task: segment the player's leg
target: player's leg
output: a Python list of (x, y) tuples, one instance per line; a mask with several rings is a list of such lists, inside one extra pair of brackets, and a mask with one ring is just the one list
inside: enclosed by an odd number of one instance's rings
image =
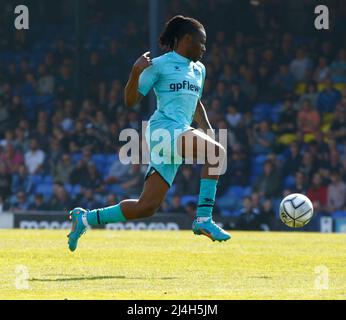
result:
[(223, 170), (226, 157), (226, 151), (222, 145), (204, 133), (198, 130), (191, 130), (182, 134), (178, 139), (178, 152), (184, 159), (204, 160), (201, 173), (200, 190), (197, 211), (196, 219), (193, 224), (193, 230), (195, 234), (202, 234), (207, 236), (213, 240), (224, 241), (230, 239), (230, 235), (214, 223), (212, 219), (212, 213), (215, 201), (218, 179)]
[(72, 222), (72, 230), (68, 236), (69, 240), (68, 242), (70, 250), (73, 251), (76, 249), (80, 236), (85, 233), (87, 226), (92, 226), (101, 225), (109, 223), (123, 222), (130, 220), (144, 218), (153, 215), (160, 206), (169, 188), (168, 184), (157, 172), (153, 172), (145, 181), (143, 190), (139, 198), (140, 199), (130, 199), (121, 201), (119, 204), (112, 206), (88, 211), (82, 208), (76, 208), (71, 211), (70, 215)]

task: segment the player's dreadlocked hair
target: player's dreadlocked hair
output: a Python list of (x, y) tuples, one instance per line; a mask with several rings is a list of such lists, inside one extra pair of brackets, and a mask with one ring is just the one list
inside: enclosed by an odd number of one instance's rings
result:
[(166, 24), (164, 30), (160, 36), (159, 41), (160, 46), (164, 48), (173, 50), (176, 44), (183, 36), (187, 34), (191, 34), (196, 32), (200, 29), (204, 29), (203, 25), (198, 21), (194, 19), (189, 17), (185, 17), (181, 15), (177, 15), (169, 20)]

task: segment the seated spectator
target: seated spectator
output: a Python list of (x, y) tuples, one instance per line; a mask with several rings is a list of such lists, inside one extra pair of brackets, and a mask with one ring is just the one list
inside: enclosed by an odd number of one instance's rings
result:
[(325, 88), (319, 93), (317, 101), (317, 110), (320, 112), (331, 112), (335, 111), (336, 106), (339, 101), (340, 101), (341, 97), (341, 95), (339, 91), (334, 88), (333, 87), (333, 82), (329, 79), (328, 79), (323, 83), (325, 84)]
[(45, 153), (40, 149), (39, 148), (38, 141), (35, 139), (31, 139), (30, 145), (30, 149), (25, 154), (25, 164), (28, 169), (29, 174), (37, 174), (38, 172), (42, 171), (45, 158)]
[(71, 71), (69, 67), (65, 65), (64, 65), (60, 67), (59, 74), (56, 79), (56, 91), (59, 97), (64, 98), (71, 98), (73, 95), (73, 90), (74, 86), (73, 82), (73, 78), (71, 74)]
[(291, 98), (289, 97), (288, 97), (284, 100), (282, 108), (280, 111), (277, 126), (279, 135), (280, 134), (294, 133), (296, 132), (297, 122), (297, 112), (294, 108), (293, 102)]
[(307, 56), (306, 52), (303, 48), (299, 48), (296, 52), (296, 57), (290, 64), (289, 69), (292, 74), (298, 82), (301, 81), (305, 81), (307, 78), (312, 66), (312, 62), (308, 56)]
[(69, 99), (68, 99), (64, 101), (64, 107), (62, 116), (61, 127), (65, 132), (73, 132), (74, 124), (75, 119), (74, 118), (75, 106), (73, 101)]
[(255, 210), (260, 210), (261, 206), (262, 207), (261, 201), (263, 197), (263, 196), (259, 195), (261, 194), (257, 192), (252, 192), (250, 197), (251, 199), (252, 208), (257, 209)]
[(7, 105), (3, 102), (3, 99), (0, 99), (0, 134), (4, 134), (3, 133), (6, 129), (10, 127), (11, 121), (11, 119), (9, 109)]
[(27, 196), (24, 191), (21, 191), (17, 192), (15, 200), (13, 204), (11, 205), (10, 210), (13, 211), (24, 211), (28, 210), (29, 206), (29, 201), (27, 200)]
[(237, 76), (233, 67), (232, 64), (228, 63), (223, 66), (223, 70), (218, 80), (229, 85), (234, 81), (236, 81), (238, 80), (238, 76)]
[(185, 210), (181, 203), (181, 197), (177, 195), (174, 195), (171, 200), (169, 204), (168, 205), (167, 212), (170, 213), (181, 213), (185, 212)]
[(280, 176), (277, 171), (274, 164), (270, 161), (266, 161), (264, 164), (264, 170), (263, 174), (258, 177), (255, 181), (254, 185), (253, 186), (253, 191), (258, 192), (259, 192), (260, 196), (263, 197), (270, 198), (278, 196), (280, 192), (281, 184), (281, 180)]
[[(254, 103), (256, 100), (258, 93), (258, 87), (257, 83), (255, 79), (254, 71), (249, 68), (246, 68), (246, 69), (242, 75), (241, 84), (241, 88), (242, 92), (246, 95), (248, 99), (250, 104)], [(244, 110), (245, 111), (246, 110), (242, 108), (242, 110)]]
[(236, 128), (239, 124), (242, 118), (242, 116), (238, 111), (236, 107), (237, 106), (230, 104), (227, 109), (228, 112), (226, 116), (226, 119), (231, 128)]
[(1, 194), (0, 192), (0, 214), (7, 211), (9, 208), (7, 203), (4, 199), (4, 198)]
[(97, 153), (102, 151), (101, 148), (99, 136), (99, 134), (95, 128), (94, 128), (92, 123), (88, 123), (86, 126), (86, 131), (84, 135), (83, 136), (83, 146), (88, 146), (93, 153)]
[(302, 172), (305, 176), (308, 182), (310, 181), (314, 173), (316, 172), (318, 168), (316, 159), (312, 156), (312, 154), (308, 152), (304, 152), (303, 154), (302, 161), (300, 165), (298, 170)]
[(237, 220), (235, 225), (236, 229), (241, 230), (259, 230), (260, 228), (260, 214), (259, 210), (252, 207), (251, 197), (245, 197), (243, 200), (243, 206), (241, 210), (240, 209), (240, 214)]
[(341, 49), (338, 53), (338, 59), (332, 62), (330, 68), (331, 78), (334, 83), (346, 83), (346, 51), (345, 49)]
[(15, 129), (15, 138), (13, 144), (14, 148), (25, 154), (29, 149), (30, 142), (28, 138), (25, 134), (25, 132), (21, 127), (20, 129), (19, 127)]
[(28, 72), (25, 76), (25, 80), (20, 87), (20, 94), (24, 96), (31, 96), (35, 95), (36, 90), (37, 86), (37, 82), (36, 81), (35, 76), (32, 72)]
[(212, 126), (216, 127), (216, 123), (221, 120), (223, 119), (223, 111), (222, 107), (221, 102), (219, 99), (215, 98), (211, 101), (210, 105), (210, 109), (208, 111), (208, 116), (209, 120), (212, 125)]
[(116, 204), (120, 202), (120, 198), (119, 200), (118, 197), (114, 194), (108, 194), (106, 197), (106, 205), (105, 205), (106, 207), (110, 206), (114, 206)]
[(234, 81), (231, 86), (229, 100), (225, 100), (226, 105), (229, 104), (237, 105), (238, 106), (242, 106), (243, 111), (244, 110), (248, 110), (248, 99), (244, 92), (241, 89), (240, 83), (238, 81)]
[(315, 173), (312, 178), (311, 185), (308, 189), (307, 192), (307, 196), (312, 202), (315, 201), (319, 201), (319, 202), (323, 208), (325, 208), (327, 204), (327, 190), (326, 186), (323, 185), (322, 177), (319, 173)]
[(16, 173), (12, 175), (12, 182), (11, 189), (14, 194), (22, 190), (26, 193), (29, 194), (31, 191), (33, 186), (31, 177), (28, 173), (27, 169), (24, 165), (20, 165)]
[(58, 139), (52, 138), (50, 142), (50, 151), (47, 155), (47, 163), (49, 167), (50, 172), (53, 173), (56, 169), (57, 166), (63, 155), (63, 149)]
[(104, 139), (106, 139), (106, 135), (108, 134), (108, 127), (107, 120), (104, 113), (100, 110), (96, 112), (96, 115), (95, 120), (93, 124), (96, 131), (98, 131), (100, 137), (101, 137)]
[(15, 141), (14, 139), (15, 139), (13, 130), (9, 129), (5, 131), (3, 139), (0, 140), (0, 147), (5, 148), (8, 144), (12, 144), (13, 145)]
[(87, 184), (89, 179), (88, 177), (88, 173), (87, 162), (83, 159), (82, 159), (78, 161), (76, 165), (72, 171), (70, 175), (70, 183), (73, 185), (81, 185), (85, 183)]
[(229, 185), (238, 185), (245, 186), (249, 183), (250, 166), (248, 157), (245, 151), (236, 145), (235, 145), (230, 155), (227, 156), (228, 165), (225, 174), (220, 177), (218, 192), (220, 188), (220, 195), (222, 187), (226, 191)]
[(322, 83), (324, 82), (329, 78), (330, 74), (330, 69), (327, 63), (327, 59), (324, 57), (319, 57), (318, 62), (313, 74), (313, 80), (318, 83)]
[(330, 131), (331, 138), (336, 141), (337, 144), (341, 144), (345, 142), (346, 140), (346, 110), (344, 110), (338, 109), (340, 110), (336, 110), (335, 114), (334, 119), (331, 126)]
[(298, 117), (297, 126), (298, 130), (304, 134), (310, 133), (314, 133), (319, 130), (321, 120), (319, 114), (315, 109), (311, 103), (310, 100), (304, 100), (304, 102), (302, 103), (300, 111), (298, 113)]
[(87, 164), (87, 174), (86, 178), (81, 180), (81, 186), (86, 188), (91, 189), (95, 192), (103, 192), (104, 188), (102, 177), (95, 164), (91, 161), (90, 160)]
[(301, 109), (301, 105), (303, 104), (305, 100), (310, 100), (311, 104), (315, 106), (316, 105), (318, 100), (319, 94), (317, 90), (317, 87), (315, 82), (308, 82), (307, 85), (305, 93), (301, 95), (298, 101), (298, 107), (299, 111)]
[(191, 201), (187, 203), (184, 208), (184, 212), (192, 219), (195, 219), (197, 211), (197, 204), (194, 202)]
[(85, 144), (84, 138), (85, 134), (85, 127), (82, 121), (78, 120), (75, 123), (74, 131), (72, 135), (70, 135), (69, 141), (74, 143), (78, 149), (78, 151), (82, 149)]
[[(234, 132), (236, 130), (232, 130), (226, 120), (221, 120), (217, 122), (216, 128), (218, 128), (219, 129), (215, 131), (215, 139), (222, 144), (223, 144), (223, 140), (225, 143), (225, 147), (227, 150), (237, 143), (236, 138)], [(225, 131), (220, 131), (224, 129)], [(225, 140), (227, 137), (227, 141)]]
[(275, 141), (275, 137), (274, 133), (270, 130), (269, 123), (266, 121), (262, 121), (258, 124), (255, 124), (253, 128), (251, 136), (252, 144), (252, 149), (253, 153), (257, 155), (262, 154), (267, 154), (273, 151), (273, 149)]
[(41, 64), (38, 68), (38, 73), (39, 75), (37, 83), (37, 90), (38, 94), (43, 95), (51, 94), (54, 92), (55, 80), (54, 76), (53, 75), (48, 73), (47, 68), (45, 64)]
[(44, 198), (42, 194), (36, 194), (34, 200), (34, 202), (29, 205), (28, 210), (35, 211), (46, 211), (48, 208), (47, 204), (45, 203)]
[(82, 193), (82, 198), (79, 200), (80, 206), (86, 209), (90, 209), (101, 208), (102, 206), (102, 205), (99, 201), (95, 199), (95, 194), (93, 189), (89, 188), (83, 188)]
[(58, 163), (52, 172), (53, 177), (54, 181), (59, 181), (64, 184), (69, 183), (71, 173), (73, 172), (74, 166), (72, 162), (70, 154), (65, 153), (62, 157), (58, 162)]
[(285, 157), (283, 169), (283, 174), (285, 177), (293, 174), (298, 170), (301, 163), (302, 157), (300, 151), (299, 145), (297, 142), (293, 142), (289, 147), (287, 154), (285, 154)]
[(288, 65), (282, 63), (279, 67), (279, 71), (275, 74), (273, 78), (272, 85), (278, 96), (283, 95), (292, 91), (294, 88), (296, 80), (295, 78), (290, 71)]
[(39, 122), (37, 126), (35, 131), (33, 132), (32, 137), (36, 139), (38, 144), (42, 150), (46, 153), (48, 151), (49, 145), (49, 138), (50, 134), (48, 128), (48, 126), (46, 122)]
[(138, 197), (142, 191), (142, 186), (141, 184), (144, 178), (143, 172), (141, 170), (141, 164), (131, 164), (129, 172), (126, 181), (121, 184), (122, 189), (125, 191), (126, 195), (130, 196), (131, 197)]
[(119, 160), (121, 159), (116, 159), (111, 166), (106, 177), (106, 178), (105, 182), (109, 184), (120, 183), (125, 182), (127, 179), (130, 168), (130, 164), (124, 164)]
[(271, 199), (265, 199), (265, 200), (259, 211), (259, 215), (260, 227), (261, 230), (266, 231), (275, 230), (277, 223), (275, 212), (273, 208), (273, 204)]
[(69, 211), (73, 206), (74, 208), (74, 203), (73, 203), (64, 187), (61, 183), (55, 183), (53, 187), (53, 194), (47, 206), (48, 210), (55, 211)]
[(341, 210), (346, 210), (346, 186), (345, 182), (342, 181), (341, 178), (340, 172), (335, 170), (331, 174), (331, 183), (327, 188), (327, 208), (329, 212), (333, 212)]
[(295, 183), (293, 187), (292, 193), (297, 193), (306, 194), (308, 185), (307, 177), (305, 176), (303, 172), (299, 171), (298, 170), (295, 174)]
[(4, 151), (0, 153), (0, 162), (5, 164), (6, 170), (9, 174), (11, 174), (17, 172), (19, 166), (23, 164), (24, 164), (24, 158), (23, 154), (19, 151), (15, 150), (12, 143), (8, 143), (4, 149)]
[(264, 64), (261, 64), (257, 69), (257, 76), (258, 94), (257, 98), (258, 102), (264, 102), (271, 103), (277, 93), (273, 90), (272, 89), (271, 77), (269, 68)]
[(10, 173), (6, 170), (6, 167), (4, 163), (0, 162), (0, 195), (2, 195), (3, 199), (6, 200), (11, 194), (11, 189), (12, 177)]
[(175, 194), (180, 196), (185, 195), (198, 195), (199, 193), (199, 179), (195, 179), (196, 173), (195, 175), (194, 170), (191, 165), (182, 165), (176, 177), (175, 183), (176, 185), (176, 190)]

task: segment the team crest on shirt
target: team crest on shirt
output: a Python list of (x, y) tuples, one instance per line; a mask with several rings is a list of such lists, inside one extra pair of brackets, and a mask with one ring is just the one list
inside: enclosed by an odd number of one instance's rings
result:
[(199, 76), (200, 74), (200, 70), (194, 66), (193, 65), (193, 69), (195, 76)]

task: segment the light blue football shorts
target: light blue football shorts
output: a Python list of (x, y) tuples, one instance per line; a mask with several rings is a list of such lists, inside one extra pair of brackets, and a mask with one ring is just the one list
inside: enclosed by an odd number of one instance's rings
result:
[(145, 181), (155, 170), (162, 177), (169, 186), (171, 186), (173, 182), (177, 172), (183, 161), (183, 158), (177, 153), (177, 142), (179, 135), (187, 131), (195, 129), (193, 127), (186, 125), (180, 125), (172, 121), (166, 120), (149, 120), (145, 133), (145, 139), (147, 143), (150, 154), (150, 159), (148, 168), (145, 177)]

